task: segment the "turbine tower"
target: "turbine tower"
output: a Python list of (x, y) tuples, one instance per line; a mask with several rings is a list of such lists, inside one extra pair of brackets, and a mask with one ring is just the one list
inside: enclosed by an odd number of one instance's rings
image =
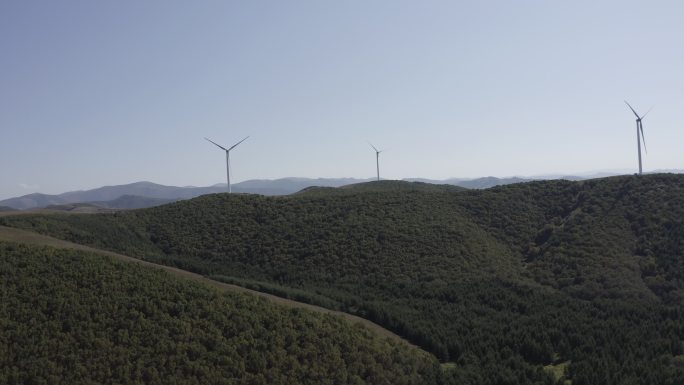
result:
[(376, 153), (376, 161), (377, 177), (377, 181), (380, 181), (379, 164), (379, 155), (382, 151), (383, 150), (378, 150), (373, 144), (369, 142), (369, 143)]
[(644, 116), (639, 116), (638, 114), (626, 100), (625, 102), (636, 117), (637, 135), (638, 156), (639, 166), (639, 175), (643, 174), (642, 173), (642, 164), (641, 143), (642, 140), (643, 142), (644, 151), (647, 152), (646, 149), (645, 137), (643, 131), (642, 119), (650, 112), (650, 108)]
[(230, 172), (230, 151), (236, 147), (245, 140), (250, 137), (248, 136), (243, 139), (227, 149), (205, 137), (205, 139), (220, 148), (224, 150), (226, 154), (227, 177), (227, 185), (228, 193), (231, 193)]

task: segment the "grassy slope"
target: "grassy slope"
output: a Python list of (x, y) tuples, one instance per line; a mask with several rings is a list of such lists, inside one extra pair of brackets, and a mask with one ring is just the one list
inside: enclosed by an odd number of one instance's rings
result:
[(340, 189), (315, 189), (285, 198), (214, 195), (148, 210), (89, 217), (70, 216), (6, 218), (3, 222), (201, 272), (293, 288), (312, 294), (312, 299), (326, 298), (326, 305), (353, 311), (388, 327), (444, 358), (457, 360), (456, 380), (484, 383), (508, 382), (514, 378), (526, 383), (546, 381), (540, 366), (570, 360), (568, 375), (578, 384), (596, 382), (596, 374), (620, 372), (605, 383), (656, 383), (683, 377), (671, 360), (680, 353), (684, 330), (681, 320), (684, 180), (681, 176), (655, 175), (637, 178), (620, 177), (584, 182), (549, 181), (499, 187), (482, 191), (462, 191), (395, 182), (372, 183)]
[(241, 293), (222, 293), (207, 286), (173, 277), (164, 272), (82, 252), (0, 242), (0, 368), (0, 383), (53, 384), (114, 384), (118, 383), (175, 384), (315, 384), (336, 383), (411, 384), (434, 383), (439, 373), (437, 362), (427, 354), (404, 344), (380, 338), (363, 327), (351, 325), (338, 317), (274, 305), (263, 299)]

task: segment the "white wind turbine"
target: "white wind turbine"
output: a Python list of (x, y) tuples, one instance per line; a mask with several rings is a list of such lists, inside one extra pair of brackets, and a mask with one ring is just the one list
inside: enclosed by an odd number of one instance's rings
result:
[(378, 150), (373, 144), (369, 142), (369, 143), (376, 153), (376, 161), (377, 177), (377, 181), (380, 181), (379, 164), (379, 155), (382, 151), (383, 150)]
[(236, 147), (241, 143), (250, 137), (248, 136), (243, 139), (227, 149), (205, 137), (205, 139), (220, 148), (224, 150), (226, 154), (227, 176), (227, 185), (228, 193), (231, 193), (230, 172), (230, 151)]
[(638, 114), (626, 100), (625, 102), (636, 117), (637, 133), (638, 156), (639, 168), (639, 175), (643, 174), (642, 173), (642, 166), (641, 143), (642, 140), (643, 142), (644, 151), (646, 152), (646, 146), (645, 139), (643, 131), (642, 119), (650, 112), (650, 108), (643, 116), (639, 116)]

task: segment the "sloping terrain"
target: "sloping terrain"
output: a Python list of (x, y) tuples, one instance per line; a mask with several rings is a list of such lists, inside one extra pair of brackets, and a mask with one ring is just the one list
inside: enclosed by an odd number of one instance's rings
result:
[(440, 370), (435, 358), (403, 343), (381, 338), (362, 327), (354, 326), (338, 317), (275, 305), (257, 297), (240, 293), (222, 292), (188, 280), (175, 278), (162, 271), (83, 252), (0, 242), (0, 384), (110, 384), (133, 383), (158, 384), (421, 384), (438, 383)]
[(353, 323), (362, 325), (380, 336), (390, 338), (398, 342), (408, 343), (405, 339), (374, 323), (363, 318), (346, 313), (286, 298), (255, 290), (210, 279), (201, 275), (169, 266), (156, 264), (109, 251), (98, 249), (51, 237), (22, 229), (0, 226), (0, 241), (24, 244), (34, 246), (47, 246), (60, 249), (83, 251), (111, 257), (118, 260), (137, 263), (145, 266), (163, 270), (175, 276), (193, 280), (211, 286), (220, 290), (252, 294), (282, 305), (310, 310), (342, 317)]
[(54, 205), (50, 205), (38, 210), (58, 212), (60, 211), (75, 213), (89, 213), (106, 212), (110, 212), (111, 210), (104, 208), (104, 207), (89, 203), (64, 203), (66, 204)]
[(454, 365), (448, 373), (454, 383), (549, 383), (548, 368), (565, 368), (558, 380), (571, 379), (573, 384), (676, 384), (684, 382), (684, 369), (681, 365), (684, 334), (683, 295), (684, 177), (673, 175), (651, 175), (639, 177), (617, 177), (581, 182), (555, 181), (532, 182), (476, 191), (385, 181), (333, 189), (310, 189), (299, 194), (279, 198), (220, 194), (138, 211), (89, 216), (21, 216), (0, 218), (0, 222), (198, 272), (229, 282), (258, 287), (360, 315), (385, 326)]
[(112, 209), (135, 209), (153, 207), (173, 202), (180, 199), (149, 198), (149, 197), (132, 195), (123, 195), (115, 199), (107, 201), (90, 202), (93, 204), (102, 207)]

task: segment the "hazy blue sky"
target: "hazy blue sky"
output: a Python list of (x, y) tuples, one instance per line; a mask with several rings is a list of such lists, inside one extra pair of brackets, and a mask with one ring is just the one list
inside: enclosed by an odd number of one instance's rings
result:
[(529, 175), (637, 168), (635, 122), (622, 99), (627, 99), (642, 113), (655, 106), (643, 123), (649, 152), (644, 161), (645, 170), (684, 168), (684, 3), (680, 1), (209, 1), (6, 1), (0, 3), (0, 199), (33, 192), (53, 193), (144, 180), (173, 185), (208, 185), (225, 181), (224, 154), (203, 139), (204, 135), (227, 146), (248, 135), (252, 136), (232, 153), (234, 181), (291, 176), (318, 177), (373, 177), (376, 157), (366, 141), (388, 150), (380, 156), (383, 178), (425, 177), (430, 178)]

